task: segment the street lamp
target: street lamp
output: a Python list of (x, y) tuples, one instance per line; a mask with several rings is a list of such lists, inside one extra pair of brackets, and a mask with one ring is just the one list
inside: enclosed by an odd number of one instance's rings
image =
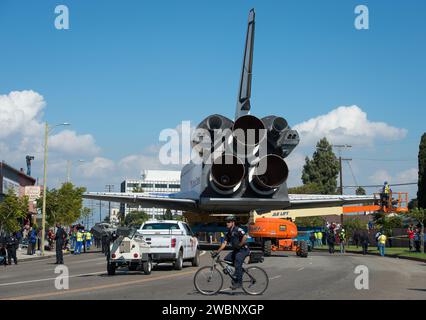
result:
[(46, 212), (46, 202), (47, 182), (47, 168), (48, 146), (48, 136), (51, 131), (55, 128), (61, 126), (68, 126), (71, 124), (64, 122), (66, 123), (63, 123), (57, 124), (51, 127), (50, 128), (47, 122), (45, 124), (44, 151), (44, 169), (43, 190), (43, 194), (42, 217), (42, 227), (41, 250), (41, 255), (44, 256), (45, 250), (45, 234)]
[[(67, 182), (71, 182), (71, 174), (72, 160), (67, 160)], [(79, 159), (78, 162), (81, 163), (85, 162), (85, 160)]]

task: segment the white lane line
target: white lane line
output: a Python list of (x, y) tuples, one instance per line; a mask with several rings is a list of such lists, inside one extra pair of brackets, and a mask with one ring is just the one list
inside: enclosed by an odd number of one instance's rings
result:
[(269, 280), (273, 280), (277, 279), (281, 277), (281, 275), (276, 276), (271, 278), (269, 278)]
[(296, 271), (301, 271), (305, 269), (305, 267), (303, 267), (299, 269)]
[[(53, 278), (48, 278), (32, 280), (24, 281), (17, 282), (7, 283), (0, 284), (0, 287), (4, 286), (8, 286), (22, 284), (33, 283), (47, 281), (55, 280), (57, 278), (55, 277)], [(97, 272), (81, 274), (69, 276), (69, 278), (73, 278), (76, 277), (94, 275), (101, 274), (105, 274), (105, 271), (100, 271), (102, 272)]]

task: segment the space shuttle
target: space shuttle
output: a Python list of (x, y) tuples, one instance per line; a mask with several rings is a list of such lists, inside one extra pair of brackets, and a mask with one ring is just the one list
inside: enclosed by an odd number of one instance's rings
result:
[(217, 114), (210, 115), (200, 122), (196, 129), (191, 141), (193, 149), (198, 157), (182, 168), (181, 175), (181, 191), (173, 194), (163, 195), (156, 193), (122, 193), (88, 192), (83, 195), (84, 199), (89, 199), (138, 205), (144, 208), (161, 208), (201, 214), (228, 213), (237, 214), (253, 212), (264, 212), (289, 208), (316, 208), (361, 203), (372, 200), (372, 196), (324, 195), (288, 195), (287, 181), (289, 170), (286, 159), (297, 146), (300, 140), (298, 132), (292, 129), (284, 117), (273, 115), (259, 118), (251, 114), (251, 96), (252, 74), (255, 28), (255, 12), (253, 8), (249, 13), (244, 53), (235, 114), (233, 119)]

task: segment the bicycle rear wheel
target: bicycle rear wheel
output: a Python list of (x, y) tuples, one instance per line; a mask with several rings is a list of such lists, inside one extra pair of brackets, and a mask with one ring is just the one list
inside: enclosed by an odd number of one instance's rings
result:
[(243, 282), (242, 284), (244, 292), (250, 295), (259, 295), (263, 294), (266, 290), (268, 286), (269, 282), (269, 278), (266, 272), (262, 268), (258, 267), (249, 267), (243, 271)]
[(221, 273), (217, 268), (213, 267), (206, 266), (199, 269), (194, 276), (194, 285), (197, 291), (204, 295), (213, 295), (217, 293), (222, 289), (223, 283), (223, 277)]

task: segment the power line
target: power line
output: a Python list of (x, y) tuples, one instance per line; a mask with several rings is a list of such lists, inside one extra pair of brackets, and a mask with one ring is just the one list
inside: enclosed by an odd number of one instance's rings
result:
[(413, 162), (418, 160), (416, 159), (383, 159), (365, 158), (353, 158), (354, 160), (367, 161), (387, 162)]
[(351, 174), (356, 185), (358, 185), (358, 183), (354, 174), (350, 161), (347, 161), (347, 163), (350, 169)]
[[(358, 186), (345, 186), (342, 188), (356, 188), (360, 187), (367, 188), (379, 187), (383, 187), (383, 185), (365, 185), (361, 186), (357, 185)], [(413, 182), (409, 183), (403, 183), (389, 184), (392, 186), (402, 186), (415, 185), (419, 184), (416, 182)]]

